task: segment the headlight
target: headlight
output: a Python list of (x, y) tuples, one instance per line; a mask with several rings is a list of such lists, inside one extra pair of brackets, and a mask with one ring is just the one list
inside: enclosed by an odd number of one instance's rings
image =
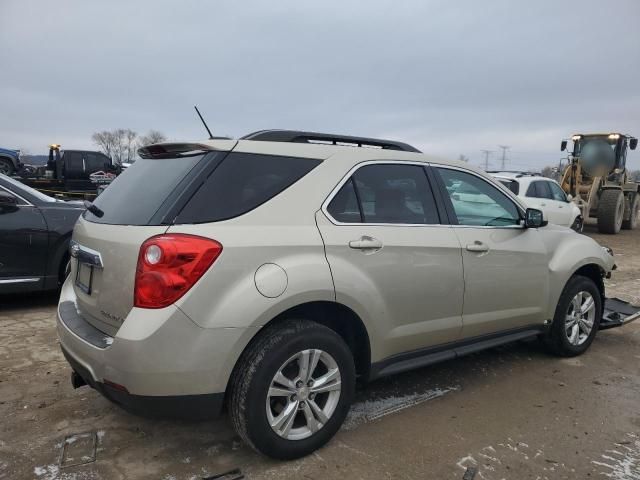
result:
[(602, 246), (602, 249), (606, 251), (610, 256), (614, 256), (614, 252), (613, 251), (610, 247), (606, 246)]

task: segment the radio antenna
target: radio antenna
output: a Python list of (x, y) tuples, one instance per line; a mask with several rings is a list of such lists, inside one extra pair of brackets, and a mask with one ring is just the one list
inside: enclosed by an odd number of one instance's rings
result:
[(214, 138), (209, 128), (201, 114), (197, 107), (197, 106), (194, 105), (194, 109), (195, 109), (199, 117), (203, 124), (209, 135), (209, 139), (213, 140)]

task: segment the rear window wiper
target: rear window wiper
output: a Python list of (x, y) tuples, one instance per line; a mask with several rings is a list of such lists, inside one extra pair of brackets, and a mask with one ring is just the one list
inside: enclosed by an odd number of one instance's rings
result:
[(102, 210), (91, 202), (85, 200), (83, 203), (86, 209), (97, 217), (100, 218), (104, 216), (104, 211)]

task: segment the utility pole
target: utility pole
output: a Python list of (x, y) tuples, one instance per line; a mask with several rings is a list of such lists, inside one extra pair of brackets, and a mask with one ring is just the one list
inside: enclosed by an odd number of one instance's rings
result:
[(503, 145), (497, 145), (502, 149), (501, 168), (503, 170), (505, 169), (506, 159), (506, 152), (510, 147), (511, 146)]
[(481, 150), (482, 153), (483, 151), (484, 157), (484, 161), (485, 171), (488, 171), (489, 169), (489, 155), (494, 152), (493, 151), (487, 150)]

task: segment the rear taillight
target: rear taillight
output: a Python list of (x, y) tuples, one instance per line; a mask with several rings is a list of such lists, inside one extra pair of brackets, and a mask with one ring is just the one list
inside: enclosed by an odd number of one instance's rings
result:
[(214, 240), (192, 235), (182, 234), (165, 234), (152, 237), (145, 241), (141, 247), (139, 254), (136, 273), (134, 295), (134, 306), (144, 308), (162, 308), (172, 304), (188, 291), (215, 261), (222, 251), (222, 245)]

